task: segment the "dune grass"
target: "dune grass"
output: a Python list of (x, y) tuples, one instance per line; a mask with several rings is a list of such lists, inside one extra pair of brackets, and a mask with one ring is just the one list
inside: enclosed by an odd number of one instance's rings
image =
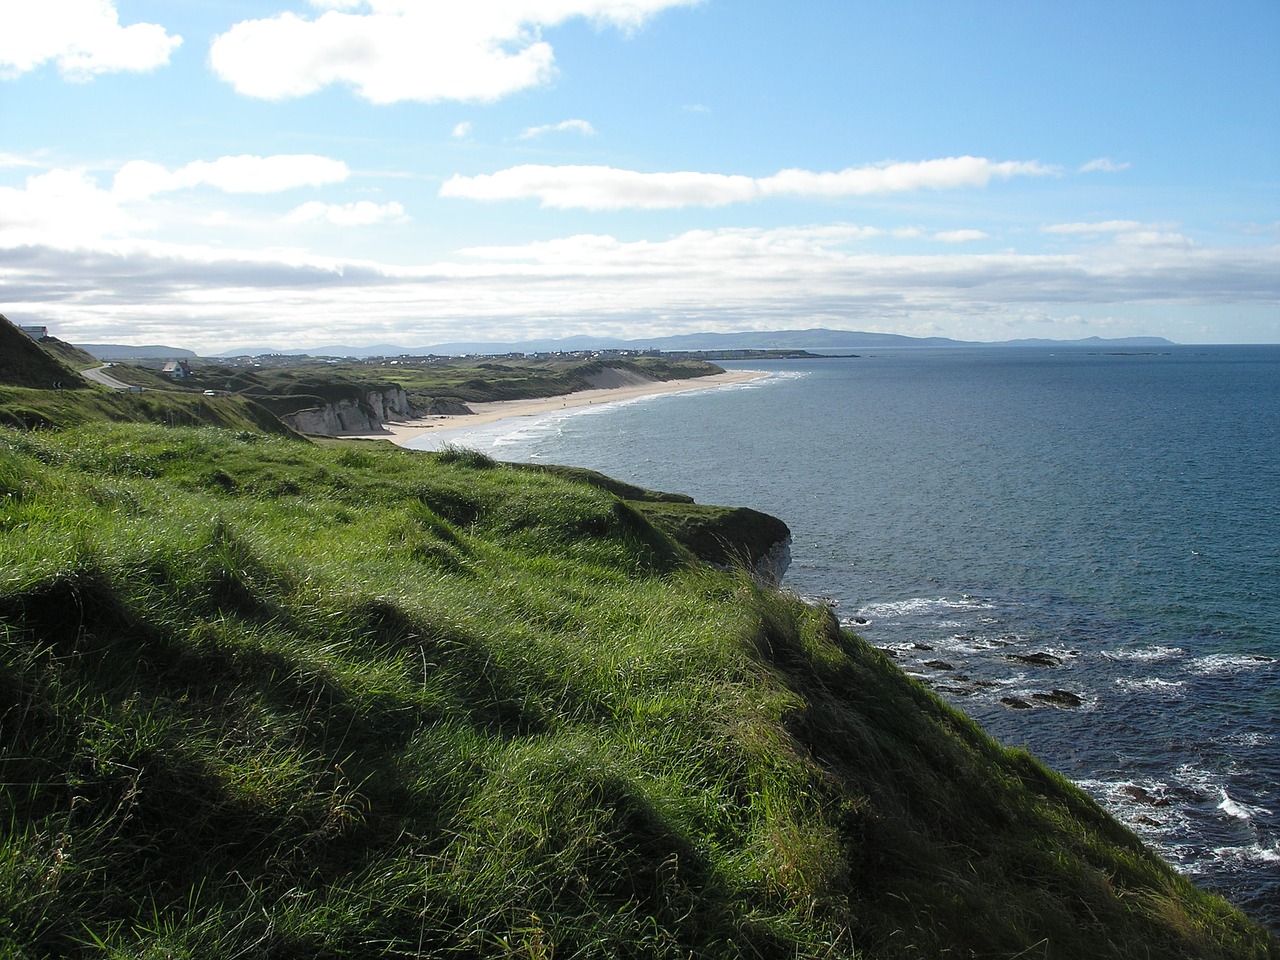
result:
[[(696, 537), (674, 539), (701, 508), (570, 472), (520, 469), (461, 451), (426, 456), (383, 445), (324, 445), (245, 431), (99, 424), (57, 432), (0, 434), (0, 957), (57, 957), (1275, 957), (1275, 942), (1225, 903), (1190, 886), (1080, 792), (1024, 754), (1004, 750), (819, 609), (693, 558), (720, 513), (705, 512)], [(644, 516), (656, 507), (668, 515), (662, 530)]]

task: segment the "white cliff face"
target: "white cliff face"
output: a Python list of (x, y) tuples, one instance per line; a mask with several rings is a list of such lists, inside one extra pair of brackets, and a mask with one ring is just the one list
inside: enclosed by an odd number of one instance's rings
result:
[(791, 537), (775, 543), (766, 554), (759, 558), (755, 564), (755, 576), (768, 585), (776, 586), (781, 583), (791, 561)]
[(379, 431), (385, 422), (415, 416), (405, 391), (398, 387), (379, 391), (368, 391), (360, 401), (345, 400), (281, 417), (283, 421), (300, 433), (321, 436), (338, 436), (346, 434), (365, 434)]
[(369, 391), (365, 396), (365, 400), (379, 423), (413, 416), (413, 412), (410, 406), (407, 394), (403, 389), (398, 387), (393, 389), (382, 391)]

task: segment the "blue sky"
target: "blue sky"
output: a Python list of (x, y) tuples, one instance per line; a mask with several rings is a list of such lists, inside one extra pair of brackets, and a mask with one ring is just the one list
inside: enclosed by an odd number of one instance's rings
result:
[(0, 310), (17, 323), (45, 323), (70, 342), (166, 343), (211, 352), (247, 344), (283, 347), (385, 343), (415, 347), (450, 341), (827, 327), (973, 339), (1154, 335), (1187, 342), (1280, 342), (1280, 3), (1261, 2), (809, 2), (789, 4), (736, 0), (479, 0), (466, 4), (397, 0), (0, 0)]

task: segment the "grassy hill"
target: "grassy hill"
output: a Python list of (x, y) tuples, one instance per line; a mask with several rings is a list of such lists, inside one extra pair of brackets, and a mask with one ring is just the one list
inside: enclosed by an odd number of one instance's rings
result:
[(0, 426), (22, 430), (53, 429), (108, 422), (145, 422), (188, 426), (205, 425), (278, 434), (292, 434), (273, 414), (249, 398), (231, 397), (208, 398), (191, 391), (177, 391), (159, 375), (138, 369), (151, 388), (144, 394), (110, 390), (86, 382), (77, 371), (98, 365), (92, 357), (63, 342), (51, 339), (37, 343), (0, 315)]
[(1078, 790), (1024, 753), (1005, 750), (819, 609), (694, 557), (747, 538), (759, 523), (578, 472), (512, 467), (461, 451), (429, 456), (378, 444), (325, 444), (239, 431), (99, 423), (55, 432), (0, 431), (0, 955), (34, 957), (786, 957), (1276, 957), (1276, 943), (1221, 900), (1193, 888)]
[(4, 316), (0, 314), (0, 383), (47, 390), (55, 388), (55, 384), (61, 384), (62, 389), (79, 389), (85, 386), (83, 379), (70, 367), (44, 349), (34, 340), (23, 333)]
[(61, 340), (53, 337), (48, 337), (40, 342), (40, 346), (45, 352), (54, 357), (71, 370), (80, 371), (99, 366), (100, 362), (93, 356), (87, 352)]

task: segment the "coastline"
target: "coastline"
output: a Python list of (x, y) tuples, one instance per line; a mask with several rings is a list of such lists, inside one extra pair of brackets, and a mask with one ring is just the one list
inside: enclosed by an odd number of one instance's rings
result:
[(386, 422), (383, 429), (377, 432), (343, 435), (348, 439), (382, 439), (404, 446), (424, 435), (453, 430), (468, 429), (500, 421), (534, 417), (569, 409), (601, 405), (650, 396), (711, 389), (748, 382), (769, 376), (766, 372), (741, 370), (688, 379), (634, 383), (611, 387), (595, 388), (558, 396), (467, 404), (473, 412), (469, 415), (434, 415), (407, 420)]

